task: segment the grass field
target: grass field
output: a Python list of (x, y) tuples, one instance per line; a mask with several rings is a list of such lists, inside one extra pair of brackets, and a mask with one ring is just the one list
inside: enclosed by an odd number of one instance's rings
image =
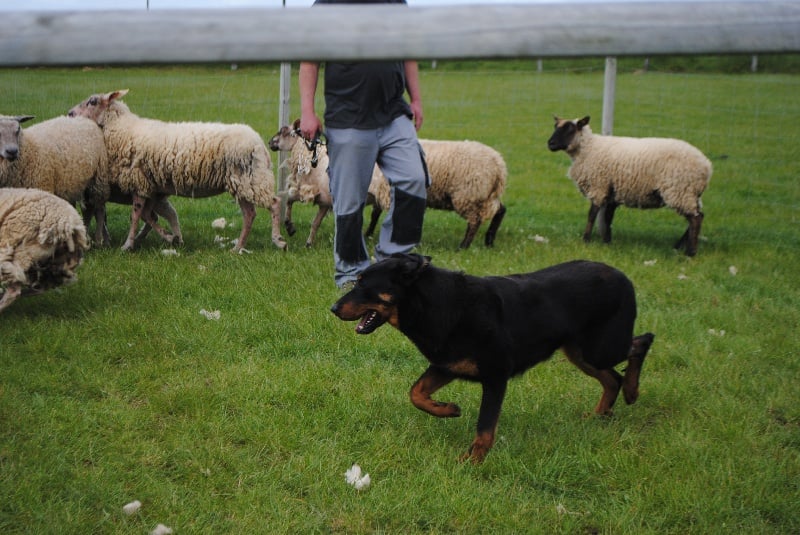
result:
[[(267, 213), (260, 211), (245, 255), (233, 255), (215, 245), (211, 220), (223, 216), (235, 225), (222, 233), (236, 238), (242, 220), (230, 195), (203, 200), (175, 199), (187, 244), (168, 257), (154, 234), (135, 254), (119, 251), (129, 218), (126, 206), (109, 206), (114, 248), (90, 250), (75, 285), (15, 303), (0, 316), (0, 530), (4, 533), (148, 533), (160, 522), (180, 533), (549, 533), (579, 534), (800, 533), (800, 364), (798, 360), (800, 233), (800, 127), (800, 76), (636, 73), (619, 72), (614, 133), (680, 137), (700, 147), (716, 166), (704, 199), (706, 216), (697, 257), (690, 259), (670, 249), (685, 227), (674, 211), (618, 210), (613, 244), (580, 241), (588, 204), (566, 177), (568, 156), (546, 150), (554, 116), (592, 116), (596, 132), (600, 130), (603, 72), (523, 70), (517, 62), (514, 69), (422, 70), (426, 138), (477, 139), (498, 148), (508, 163), (507, 215), (493, 249), (484, 248), (481, 236), (468, 251), (456, 251), (466, 224), (453, 213), (428, 212), (421, 251), (440, 266), (480, 275), (529, 271), (578, 257), (606, 262), (623, 270), (636, 284), (639, 306), (636, 332), (653, 331), (657, 337), (644, 369), (639, 401), (630, 407), (621, 402), (612, 418), (585, 417), (599, 398), (601, 388), (558, 355), (510, 383), (494, 448), (480, 467), (455, 461), (472, 441), (480, 394), (478, 385), (454, 382), (438, 397), (461, 404), (463, 417), (441, 421), (416, 410), (408, 401), (408, 388), (427, 365), (414, 346), (388, 326), (362, 338), (328, 311), (338, 292), (332, 283), (332, 219), (325, 220), (314, 248), (302, 247), (315, 209), (298, 205), (294, 217), (299, 229), (285, 254), (271, 247)], [(169, 120), (247, 122), (268, 139), (278, 127), (278, 68), (242, 64), (235, 71), (226, 66), (0, 70), (1, 113), (53, 118), (93, 92), (130, 88), (126, 101), (139, 115)], [(359, 492), (345, 482), (344, 472), (355, 462), (371, 475), (372, 486)], [(127, 517), (121, 507), (136, 499), (143, 503), (140, 512)], [(219, 321), (207, 320), (199, 310), (220, 310)]]

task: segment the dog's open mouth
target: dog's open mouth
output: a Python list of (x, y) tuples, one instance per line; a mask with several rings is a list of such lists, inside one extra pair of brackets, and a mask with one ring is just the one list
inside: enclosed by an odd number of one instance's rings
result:
[(356, 327), (356, 334), (370, 334), (385, 322), (385, 319), (375, 310), (369, 310), (361, 317)]

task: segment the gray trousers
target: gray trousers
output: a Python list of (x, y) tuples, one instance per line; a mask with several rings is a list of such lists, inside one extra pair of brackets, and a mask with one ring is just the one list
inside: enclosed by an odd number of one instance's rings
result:
[(410, 252), (420, 241), (425, 207), (428, 179), (422, 152), (412, 120), (402, 115), (386, 127), (371, 130), (327, 128), (325, 133), (329, 158), (329, 173), (334, 215), (336, 219), (334, 249), (335, 282), (339, 287), (352, 280), (371, 263), (363, 235), (363, 213), (374, 166), (376, 162), (391, 186), (391, 205), (383, 220), (375, 250), (375, 259), (380, 260), (393, 254)]

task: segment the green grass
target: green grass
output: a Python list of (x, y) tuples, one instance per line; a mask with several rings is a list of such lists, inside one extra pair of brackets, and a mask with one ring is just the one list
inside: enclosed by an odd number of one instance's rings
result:
[[(483, 275), (527, 271), (578, 257), (619, 266), (635, 282), (639, 304), (636, 332), (653, 331), (657, 336), (643, 373), (640, 399), (634, 406), (619, 405), (613, 418), (584, 417), (600, 396), (600, 386), (557, 355), (511, 383), (500, 421), (498, 442), (481, 467), (455, 462), (472, 440), (481, 390), (475, 384), (452, 383), (439, 396), (462, 405), (462, 418), (441, 421), (412, 408), (407, 391), (426, 363), (409, 341), (388, 326), (363, 338), (327, 311), (338, 295), (332, 281), (332, 219), (325, 220), (314, 249), (302, 247), (315, 209), (298, 205), (294, 216), (299, 229), (285, 254), (271, 247), (266, 212), (260, 212), (245, 255), (233, 255), (215, 245), (211, 221), (220, 216), (234, 222), (226, 237), (236, 237), (241, 219), (229, 195), (198, 201), (173, 198), (187, 239), (178, 256), (165, 256), (155, 234), (134, 254), (119, 252), (129, 216), (126, 206), (109, 207), (114, 248), (90, 251), (74, 285), (17, 302), (0, 316), (0, 532), (6, 533), (147, 533), (161, 522), (181, 533), (795, 533), (800, 531), (800, 431), (798, 341), (800, 187), (797, 181), (800, 146), (800, 78), (793, 75), (619, 74), (615, 126), (617, 134), (673, 136), (689, 140), (712, 158), (716, 170), (704, 198), (706, 218), (698, 256), (690, 260), (670, 248), (685, 226), (673, 211), (618, 210), (613, 244), (580, 241), (588, 205), (565, 176), (569, 158), (546, 150), (553, 114), (572, 117), (590, 114), (599, 131), (603, 72), (526, 72), (497, 64), (491, 68), (422, 70), (426, 122), (421, 134), (428, 138), (477, 139), (500, 149), (508, 162), (507, 215), (491, 251), (478, 239), (469, 251), (455, 251), (466, 224), (451, 212), (428, 212), (421, 250), (442, 267)], [(131, 88), (127, 103), (139, 114), (170, 120), (217, 120), (249, 123), (267, 138), (277, 129), (278, 75), (276, 66), (240, 65), (238, 69), (210, 67), (0, 70), (1, 114), (33, 113), (41, 120), (60, 114), (92, 92)], [(345, 483), (343, 474), (355, 461), (372, 475), (372, 487), (359, 493)], [(120, 508), (136, 498), (144, 505), (130, 518)], [(220, 321), (205, 320), (199, 309), (221, 310)]]

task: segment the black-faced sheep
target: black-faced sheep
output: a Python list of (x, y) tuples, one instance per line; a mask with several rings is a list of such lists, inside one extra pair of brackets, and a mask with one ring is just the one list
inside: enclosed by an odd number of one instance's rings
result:
[(37, 189), (19, 188), (0, 188), (0, 312), (9, 306), (21, 295), (33, 295), (75, 280), (75, 269), (81, 264), (84, 253), (89, 247), (85, 227), (80, 216), (70, 203), (52, 194)]
[(702, 152), (685, 141), (668, 138), (638, 138), (594, 135), (588, 125), (590, 117), (586, 115), (583, 119), (566, 120), (555, 117), (555, 130), (547, 144), (551, 151), (563, 150), (573, 159), (568, 175), (591, 204), (583, 237), (588, 243), (596, 219), (603, 241), (607, 243), (611, 241), (611, 226), (615, 209), (620, 205), (639, 208), (654, 208), (669, 206), (688, 220), (688, 228), (675, 245), (676, 250), (684, 246), (687, 256), (695, 256), (703, 217), (701, 197), (709, 182), (712, 172), (712, 164)]
[(271, 160), (265, 144), (257, 132), (247, 125), (191, 122), (174, 123), (142, 118), (133, 113), (121, 99), (128, 90), (119, 90), (108, 93), (93, 95), (71, 109), (68, 115), (88, 117), (102, 127), (109, 158), (110, 172), (124, 193), (134, 195), (131, 230), (122, 249), (127, 250), (134, 248), (136, 231), (140, 218), (150, 225), (167, 241), (171, 243), (174, 237), (159, 226), (153, 217), (152, 208), (158, 200), (167, 196), (206, 197), (228, 192), (238, 201), (243, 217), (242, 230), (233, 250), (243, 252), (256, 215), (256, 205), (270, 210), (272, 225), (272, 242), (283, 250), (287, 246), (280, 233), (280, 200), (275, 196)]
[(84, 210), (84, 220), (87, 226), (93, 215), (97, 222), (95, 244), (108, 244), (108, 237), (105, 228), (105, 203), (109, 196), (107, 155), (102, 132), (95, 123), (87, 119), (71, 120), (66, 117), (57, 117), (23, 129), (20, 124), (33, 118), (30, 114), (18, 116), (0, 116), (0, 187), (35, 188), (52, 193), (74, 205), (79, 203), (89, 208)]
[[(455, 141), (419, 139), (424, 154), (430, 179), (430, 185), (427, 192), (427, 207), (454, 211), (467, 221), (467, 230), (458, 248), (465, 249), (469, 247), (483, 222), (491, 220), (485, 235), (485, 246), (491, 246), (505, 214), (506, 209), (501, 200), (507, 182), (507, 169), (504, 159), (495, 149), (476, 141)], [(366, 235), (372, 235), (381, 211), (389, 207), (389, 186), (384, 178), (374, 192), (376, 203)]]

